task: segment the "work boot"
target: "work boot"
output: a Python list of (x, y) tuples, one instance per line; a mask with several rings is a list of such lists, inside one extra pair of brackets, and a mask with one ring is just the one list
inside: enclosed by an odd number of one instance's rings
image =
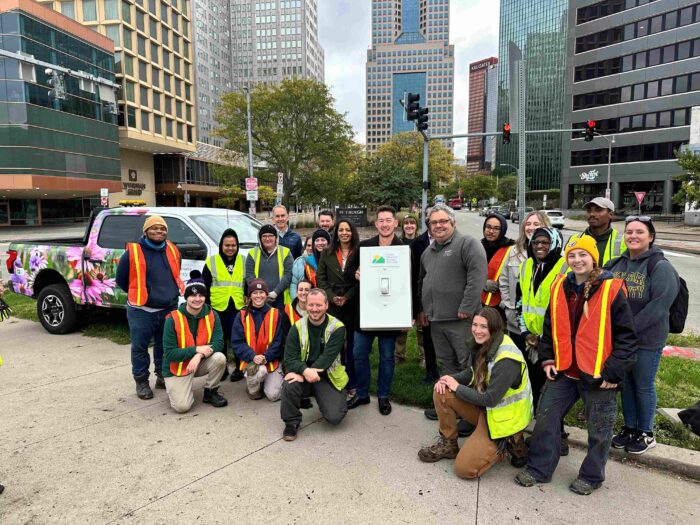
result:
[(434, 408), (431, 408), (424, 410), (424, 415), (427, 419), (432, 420), (438, 420), (437, 412)]
[(219, 408), (227, 406), (228, 402), (222, 395), (218, 393), (218, 387), (210, 389), (205, 388), (204, 391), (203, 402), (210, 404), (215, 407)]
[(158, 389), (166, 389), (166, 387), (164, 379), (162, 375), (163, 374), (157, 374), (156, 377), (155, 388)]
[(240, 381), (245, 377), (243, 372), (237, 368), (232, 372), (231, 373), (229, 379), (232, 382), (236, 382)]
[(286, 423), (285, 427), (283, 431), (283, 440), (288, 441), (294, 441), (297, 437), (298, 430), (299, 426), (298, 424)]
[(311, 398), (302, 398), (300, 404), (300, 409), (309, 409), (313, 408), (313, 404), (310, 399)]
[(221, 382), (225, 381), (228, 378), (229, 374), (228, 366), (227, 364), (224, 368), (224, 372), (220, 380)]
[(568, 440), (569, 434), (563, 431), (561, 433), (561, 444), (560, 455), (561, 457), (568, 456), (569, 454), (569, 444)]
[(418, 452), (418, 456), (421, 461), (431, 463), (436, 462), (442, 459), (452, 459), (456, 458), (459, 451), (459, 447), (456, 439), (446, 439), (441, 435), (436, 444), (428, 447), (424, 447)]
[(459, 437), (469, 437), (473, 433), (475, 429), (474, 425), (465, 420), (459, 420), (457, 423), (457, 428)]
[(148, 374), (145, 374), (141, 376), (133, 376), (136, 384), (136, 393), (139, 398), (143, 400), (147, 400), (152, 399), (154, 394), (150, 387), (149, 382), (149, 378)]

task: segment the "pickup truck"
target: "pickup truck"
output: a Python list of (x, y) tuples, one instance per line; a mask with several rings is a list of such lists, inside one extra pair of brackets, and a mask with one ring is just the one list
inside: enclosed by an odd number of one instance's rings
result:
[(82, 238), (41, 241), (17, 241), (9, 244), (7, 268), (10, 275), (9, 284), (14, 292), (36, 298), (38, 318), (45, 329), (52, 334), (64, 334), (76, 329), (79, 310), (92, 307), (125, 308), (127, 294), (117, 287), (115, 279), (118, 263), (127, 243), (137, 241), (142, 235), (142, 227), (146, 217), (153, 214), (162, 216), (168, 224), (168, 239), (178, 247), (182, 255), (181, 278), (186, 282), (192, 269), (202, 269), (208, 256), (218, 253), (218, 245), (221, 235), (226, 228), (230, 227), (237, 231), (242, 255), (258, 244), (258, 234), (261, 224), (247, 214), (221, 209), (205, 208), (149, 207), (131, 208), (130, 207), (105, 209), (93, 214)]

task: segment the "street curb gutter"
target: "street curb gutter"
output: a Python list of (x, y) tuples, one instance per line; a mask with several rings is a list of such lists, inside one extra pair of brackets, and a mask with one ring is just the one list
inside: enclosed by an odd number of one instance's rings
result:
[[(640, 455), (627, 454), (623, 449), (610, 448), (610, 457), (626, 463), (634, 463), (673, 473), (695, 481), (700, 481), (700, 452), (657, 443), (656, 447)], [(574, 427), (565, 427), (569, 435), (569, 443), (578, 448), (586, 449), (588, 445), (587, 440), (587, 431)]]
[(673, 245), (665, 244), (662, 242), (656, 242), (655, 245), (660, 248), (665, 249), (672, 251), (696, 255), (700, 254), (700, 249), (696, 248), (688, 247), (680, 247)]

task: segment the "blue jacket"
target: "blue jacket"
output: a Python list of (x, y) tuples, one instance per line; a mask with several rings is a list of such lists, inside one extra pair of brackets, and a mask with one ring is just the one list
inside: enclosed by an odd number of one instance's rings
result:
[[(179, 295), (179, 289), (173, 278), (167, 258), (165, 244), (160, 249), (147, 242), (144, 236), (139, 242), (143, 252), (146, 265), (146, 287), (149, 298), (144, 306), (157, 309), (176, 309)], [(120, 260), (118, 265), (116, 279), (117, 284), (124, 292), (128, 293), (129, 285), (130, 260), (128, 251), (125, 251)]]
[[(239, 359), (248, 363), (252, 362), (256, 354), (252, 348), (248, 345), (245, 337), (245, 333), (241, 319), (242, 311), (236, 315), (233, 325), (231, 335), (231, 342), (234, 353)], [(275, 331), (275, 336), (272, 342), (268, 347), (267, 351), (263, 354), (268, 362), (282, 359), (284, 350), (282, 343), (283, 338), (282, 319), (285, 314), (279, 311), (278, 322)], [(266, 314), (272, 308), (266, 303), (262, 308), (258, 309), (252, 307), (250, 308), (255, 326), (256, 335), (259, 331)]]
[(286, 247), (290, 250), (293, 260), (295, 260), (302, 255), (303, 251), (303, 244), (301, 236), (296, 232), (288, 228), (286, 233), (283, 235), (278, 232), (278, 236), (279, 240), (278, 244), (282, 246)]

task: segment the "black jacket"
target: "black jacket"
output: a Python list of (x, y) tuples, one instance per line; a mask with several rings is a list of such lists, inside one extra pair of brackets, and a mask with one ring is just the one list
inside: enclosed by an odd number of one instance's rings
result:
[[(601, 371), (602, 379), (611, 383), (620, 384), (626, 373), (634, 364), (636, 360), (637, 337), (635, 332), (633, 316), (624, 289), (621, 289), (611, 304), (610, 318), (611, 322), (613, 351), (605, 362)], [(542, 365), (553, 364), (555, 359), (552, 337), (552, 331), (550, 309), (549, 306), (545, 315), (543, 332), (539, 346), (539, 359)], [(570, 273), (565, 280), (563, 292), (568, 296), (575, 286), (574, 274)], [(600, 279), (594, 283), (591, 292), (591, 298), (597, 293), (603, 280), (612, 278), (612, 274), (606, 271)], [(581, 379), (591, 384), (599, 384), (603, 380), (595, 379), (581, 370)], [(575, 340), (578, 318), (572, 328), (572, 346), (576, 352)]]
[(422, 254), (430, 245), (430, 238), (427, 230), (411, 242), (410, 246), (411, 256), (411, 273), (412, 295), (412, 304), (413, 316), (415, 319), (421, 310), (421, 296), (418, 284), (420, 272), (420, 262)]

